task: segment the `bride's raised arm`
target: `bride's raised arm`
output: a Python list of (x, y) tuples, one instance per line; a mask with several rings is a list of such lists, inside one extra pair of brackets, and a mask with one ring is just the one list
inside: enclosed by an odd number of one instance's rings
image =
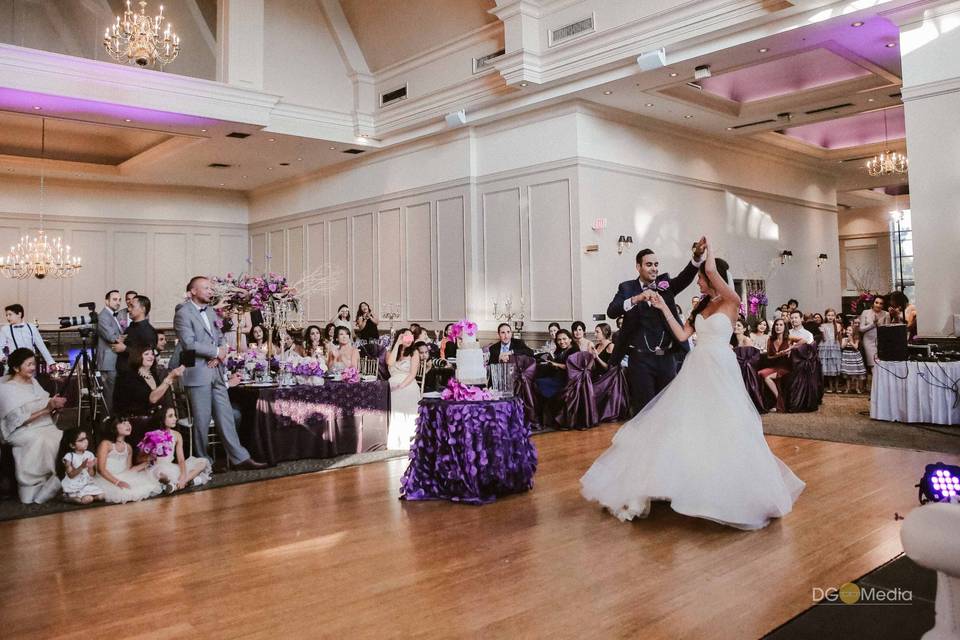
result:
[(705, 250), (705, 257), (704, 270), (710, 284), (728, 305), (739, 308), (740, 304), (739, 296), (729, 283), (718, 272), (714, 253), (711, 245), (707, 240)]
[(683, 342), (687, 340), (696, 331), (688, 323), (681, 326), (664, 300), (659, 294), (653, 293), (649, 300), (653, 306), (661, 311), (672, 332), (678, 341)]

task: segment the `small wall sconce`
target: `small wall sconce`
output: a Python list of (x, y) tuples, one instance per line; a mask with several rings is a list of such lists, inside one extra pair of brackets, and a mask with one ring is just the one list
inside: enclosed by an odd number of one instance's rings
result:
[(601, 231), (607, 228), (607, 218), (596, 218), (591, 228), (595, 231)]
[(792, 260), (793, 254), (791, 250), (786, 250), (786, 249), (781, 252), (780, 257), (781, 261), (781, 265), (785, 265), (787, 261)]
[(828, 257), (826, 253), (820, 253), (817, 259), (817, 269), (821, 268), (822, 264), (826, 262), (828, 259)]
[(618, 254), (622, 254), (625, 248), (632, 245), (633, 241), (632, 236), (628, 236), (620, 235), (617, 242)]

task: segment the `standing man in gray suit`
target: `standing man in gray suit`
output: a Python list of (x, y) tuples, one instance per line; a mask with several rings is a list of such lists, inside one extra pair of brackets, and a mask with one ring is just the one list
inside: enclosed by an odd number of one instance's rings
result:
[(116, 366), (117, 356), (122, 340), (122, 335), (128, 323), (127, 310), (121, 308), (121, 296), (118, 290), (110, 290), (105, 297), (105, 307), (99, 312), (97, 327), (98, 337), (96, 353), (96, 362), (102, 384), (105, 404), (111, 413), (113, 409), (113, 396), (116, 378)]
[(195, 351), (196, 357), (195, 365), (186, 369), (183, 375), (183, 383), (188, 392), (194, 421), (193, 428), (194, 450), (206, 456), (211, 413), (217, 426), (220, 437), (224, 443), (228, 458), (235, 468), (243, 470), (265, 468), (265, 464), (254, 461), (240, 442), (236, 430), (233, 411), (229, 400), (223, 364), (228, 352), (222, 333), (216, 325), (214, 310), (208, 307), (212, 296), (212, 289), (209, 280), (203, 276), (194, 276), (187, 285), (188, 300), (176, 307), (174, 325), (179, 341), (181, 355)]

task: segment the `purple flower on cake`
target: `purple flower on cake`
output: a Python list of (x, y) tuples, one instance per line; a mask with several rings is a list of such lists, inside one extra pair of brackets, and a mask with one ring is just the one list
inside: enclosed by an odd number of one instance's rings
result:
[(463, 401), (476, 401), (491, 400), (492, 396), (488, 391), (476, 386), (466, 385), (454, 378), (448, 382), (447, 387), (441, 394), (442, 399), (446, 400)]
[(455, 341), (462, 335), (476, 336), (477, 332), (477, 324), (465, 319), (459, 321), (453, 325), (448, 333), (449, 340)]

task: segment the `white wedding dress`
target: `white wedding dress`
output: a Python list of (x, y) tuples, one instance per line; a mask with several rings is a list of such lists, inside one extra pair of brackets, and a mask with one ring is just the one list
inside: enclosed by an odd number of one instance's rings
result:
[(648, 515), (652, 500), (669, 501), (673, 510), (684, 515), (704, 518), (741, 529), (758, 529), (789, 512), (805, 486), (782, 461), (773, 455), (764, 438), (760, 417), (745, 389), (738, 362), (729, 342), (733, 330), (729, 318), (720, 313), (696, 317), (697, 346), (687, 355), (678, 376), (638, 414), (617, 431), (610, 448), (599, 457), (581, 479), (583, 496), (598, 502), (623, 521)]

